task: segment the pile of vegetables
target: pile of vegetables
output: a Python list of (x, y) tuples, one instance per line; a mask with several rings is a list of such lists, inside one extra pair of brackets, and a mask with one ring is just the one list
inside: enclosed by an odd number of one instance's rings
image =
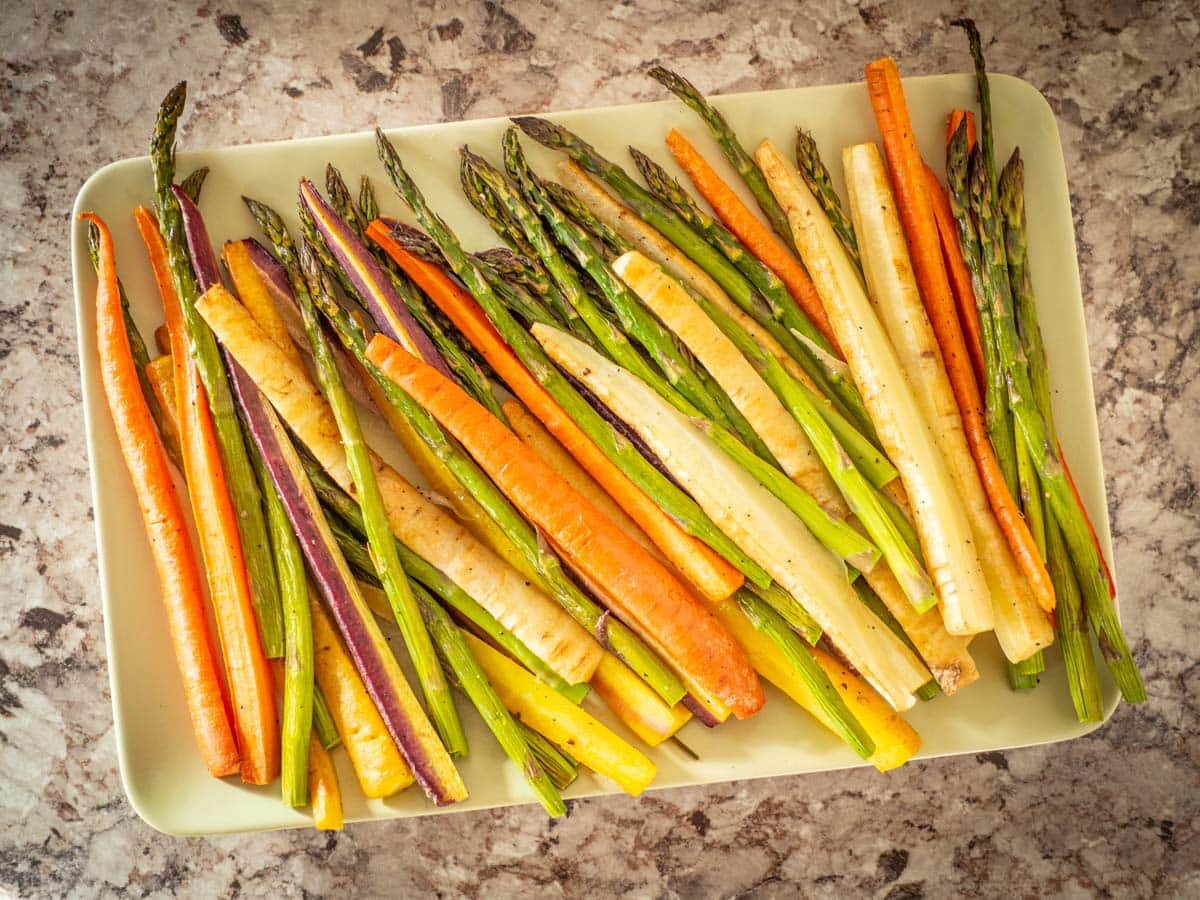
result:
[[(894, 61), (867, 65), (867, 89), (883, 141), (844, 148), (845, 202), (807, 131), (798, 131), (794, 162), (767, 140), (751, 153), (691, 83), (660, 67), (649, 73), (698, 114), (760, 208), (752, 211), (680, 131), (665, 138), (689, 188), (638, 148), (629, 148), (641, 180), (562, 126), (541, 118), (515, 118), (494, 158), (462, 148), (461, 187), (503, 245), (470, 253), (429, 203), (386, 134), (375, 132), (382, 169), (418, 228), (381, 214), (373, 183), (363, 174), (357, 196), (331, 165), (322, 190), (306, 178), (299, 185), (300, 234), (290, 234), (277, 210), (245, 198), (262, 233), (213, 248), (199, 207), (204, 169), (176, 183), (174, 144), (186, 86), (166, 95), (151, 142), (154, 206), (133, 211), (157, 283), (166, 325), (154, 360), (131, 317), (106, 223), (85, 212), (97, 275), (97, 335), (104, 389), (146, 525), (198, 749), (211, 775), (280, 786), (284, 803), (310, 808), (317, 828), (341, 827), (341, 795), (330, 753), (343, 746), (365, 797), (387, 797), (415, 783), (439, 806), (469, 796), (455, 762), (469, 751), (461, 716), (473, 707), (550, 816), (566, 813), (561, 793), (585, 766), (635, 796), (652, 783), (656, 767), (638, 747), (671, 739), (693, 716), (709, 727), (755, 715), (765, 703), (764, 678), (881, 771), (904, 764), (921, 746), (901, 712), (979, 679), (969, 644), (994, 631), (1015, 689), (1034, 688), (1057, 636), (1079, 721), (1103, 717), (1093, 641), (1126, 701), (1141, 702), (1146, 692), (1115, 615), (1113, 583), (1058, 444), (1029, 261), (1020, 154), (997, 171), (988, 84), (975, 25), (964, 20), (978, 78), (979, 110), (950, 112), (945, 182), (921, 160)], [(383, 418), (430, 486), (418, 490), (364, 440), (363, 416)], [(565, 154), (555, 176), (533, 171), (521, 135)], [(618, 735), (586, 710), (603, 703), (629, 732)], [(415, 685), (387, 643), (387, 628), (397, 629)], [(184, 507), (190, 505), (200, 549), (192, 546)]]

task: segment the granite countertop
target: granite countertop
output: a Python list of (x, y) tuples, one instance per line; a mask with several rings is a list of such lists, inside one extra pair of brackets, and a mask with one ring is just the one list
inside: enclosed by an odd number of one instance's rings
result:
[(156, 102), (170, 83), (187, 76), (193, 99), (181, 139), (208, 146), (341, 132), (379, 119), (397, 125), (658, 98), (662, 93), (640, 73), (651, 61), (667, 61), (719, 92), (859, 80), (863, 62), (891, 51), (909, 75), (966, 69), (962, 37), (944, 27), (964, 3), (806, 2), (585, 3), (580, 0), (374, 4), (230, 2), (6, 4), (0, 10), (0, 484), (0, 635), (0, 895), (288, 895), (334, 893), (502, 896), (609, 895), (888, 896), (1083, 894), (1200, 895), (1199, 669), (1189, 625), (1197, 614), (1200, 532), (1200, 302), (1200, 72), (1196, 7), (1190, 3), (1077, 0), (996, 4), (980, 20), (992, 69), (1025, 77), (1045, 93), (1059, 119), (1070, 178), (1126, 628), (1152, 697), (1142, 708), (1122, 707), (1104, 729), (1070, 744), (913, 764), (888, 776), (862, 770), (585, 801), (556, 825), (534, 807), (348, 827), (343, 834), (296, 832), (181, 840), (154, 833), (128, 806), (116, 768), (81, 413), (66, 234), (72, 199), (87, 175), (110, 160), (143, 153)]

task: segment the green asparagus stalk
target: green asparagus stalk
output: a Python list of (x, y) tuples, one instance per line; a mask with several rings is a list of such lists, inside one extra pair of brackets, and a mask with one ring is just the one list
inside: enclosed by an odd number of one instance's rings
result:
[(341, 743), (341, 739), (326, 701), (318, 686), (314, 685), (312, 716), (313, 720), (313, 730), (322, 746), (327, 750), (331, 750)]
[(279, 618), (273, 612), (278, 609), (277, 587), (259, 486), (253, 470), (223, 360), (213, 334), (194, 307), (198, 298), (197, 280), (191, 264), (182, 212), (172, 187), (175, 172), (174, 147), (177, 124), (186, 100), (186, 82), (180, 82), (164, 97), (151, 141), (150, 152), (160, 229), (167, 247), (169, 265), (182, 312), (189, 345), (208, 401), (248, 571), (253, 600), (265, 652), (268, 658), (278, 658), (283, 653), (283, 636)]
[(274, 558), (282, 606), (284, 634), (284, 675), (281, 732), (281, 788), (284, 801), (295, 808), (308, 804), (308, 758), (313, 719), (313, 703), (315, 668), (311, 620), (304, 555), (277, 490), (259, 455), (255, 453), (252, 457), (264, 497), (269, 535)]
[(1007, 487), (1015, 499), (1018, 495), (1015, 435), (1007, 400), (1007, 388), (1003, 368), (1000, 363), (996, 327), (992, 320), (991, 294), (994, 289), (983, 269), (979, 237), (971, 217), (970, 179), (972, 170), (981, 165), (978, 148), (968, 151), (965, 119), (953, 135), (947, 151), (947, 176), (949, 198), (957, 226), (964, 257), (971, 275), (979, 319), (986, 375), (985, 388), (985, 425)]
[[(161, 406), (145, 371), (150, 359), (145, 341), (132, 315), (129, 300), (122, 283), (118, 279), (118, 286), (124, 323), (140, 387), (169, 459), (177, 465), (181, 465), (182, 455), (176, 431)], [(88, 249), (93, 268), (98, 270), (99, 230), (93, 222), (88, 225)]]
[(414, 667), (433, 721), (449, 754), (460, 756), (467, 754), (467, 740), (419, 608), (399, 560), (376, 479), (370, 452), (363, 437), (356, 410), (338, 372), (330, 347), (324, 335), (312, 295), (328, 296), (332, 288), (310, 244), (306, 242), (300, 247), (299, 260), (310, 290), (297, 296), (312, 351), (319, 383), (336, 419), (363, 513), (369, 543), (379, 577), (388, 598)]
[[(637, 340), (677, 392), (706, 417), (735, 431), (762, 459), (774, 464), (772, 455), (724, 392), (711, 393), (695, 373), (695, 362), (685, 356), (678, 343), (610, 269), (585, 234), (553, 205), (532, 173), (523, 154), (515, 128), (506, 132), (503, 145), (506, 167), (521, 192), (513, 191), (500, 173), (476, 155), (463, 156), (512, 217), (518, 221), (567, 300), (579, 311), (587, 326), (618, 363), (643, 379), (654, 378), (654, 371), (626, 340), (622, 331)], [(616, 314), (620, 329), (607, 320), (585, 292), (582, 285), (555, 246), (555, 238), (600, 289)], [(543, 228), (539, 216), (547, 222), (549, 233)]]
[[(601, 623), (603, 612), (567, 575), (557, 557), (543, 546), (535, 531), (473, 460), (446, 436), (432, 416), (396, 384), (382, 375), (365, 356), (366, 339), (360, 327), (335, 304), (323, 301), (322, 311), (330, 321), (343, 344), (378, 382), (386, 398), (405, 416), (419, 436), (501, 528), (541, 580), (540, 586), (593, 635)], [(674, 705), (685, 695), (686, 689), (674, 672), (620, 621), (610, 618), (606, 627), (611, 650), (632, 668), (668, 705)], [(289, 274), (294, 293), (308, 295), (308, 288), (302, 276), (290, 236), (278, 214), (258, 201), (246, 201)]]
[(806, 682), (816, 701), (830, 718), (836, 733), (863, 759), (869, 758), (874, 752), (874, 742), (848, 707), (808, 648), (769, 605), (760, 601), (752, 592), (742, 590), (735, 595), (740, 607), (755, 627), (773, 640)]
[[(1045, 423), (1048, 439), (1057, 446), (1048, 367), (1029, 270), (1024, 195), (1024, 165), (1016, 149), (1001, 174), (999, 184), (1004, 226), (1006, 252), (1021, 344), (1029, 364), (1030, 380), (1035, 404)], [(1069, 554), (1058, 523), (1051, 515), (1045, 519), (1047, 565), (1056, 593), (1056, 623), (1070, 691), (1078, 719), (1083, 722), (1101, 721), (1103, 714), (1099, 684), (1078, 583), (1070, 566)]]
[(771, 582), (770, 576), (718, 528), (696, 503), (640, 454), (628, 440), (619, 435), (577, 392), (546, 356), (534, 338), (511, 317), (478, 267), (469, 258), (448, 226), (431, 210), (417, 187), (405, 170), (394, 148), (381, 131), (376, 130), (379, 154), (398, 192), (413, 210), (419, 222), (441, 248), (452, 269), (479, 303), (505, 340), (539, 382), (580, 426), (614, 464), (651, 497), (689, 533), (706, 543), (762, 588)]
[(549, 815), (556, 817), (566, 815), (566, 808), (558, 791), (527, 744), (522, 731), (486, 677), (459, 630), (435, 600), (420, 585), (413, 585), (413, 592), (439, 655), (454, 675), (456, 680), (508, 757), (518, 768)]
[(590, 340), (591, 334), (579, 312), (563, 295), (558, 283), (545, 268), (537, 247), (528, 238), (522, 225), (503, 204), (490, 185), (484, 181), (478, 168), (472, 164), (473, 156), (465, 146), (460, 153), (460, 183), (473, 205), (484, 217), (497, 235), (511, 247), (532, 263), (540, 287), (546, 288), (540, 295), (548, 301), (570, 333), (584, 340)]
[[(856, 591), (864, 604), (920, 659), (921, 654), (901, 625), (882, 600), (864, 579), (860, 579), (855, 584)], [(942, 692), (936, 678), (931, 678), (929, 682), (922, 686), (916, 693), (919, 699), (928, 701)]]
[(789, 248), (795, 253), (796, 249), (788, 219), (772, 193), (765, 178), (752, 157), (744, 148), (722, 114), (684, 77), (657, 65), (647, 73), (658, 81), (700, 116), (721, 148), (726, 158), (737, 171), (749, 189), (774, 230)]
[(512, 121), (532, 138), (545, 146), (565, 152), (580, 166), (606, 183), (642, 219), (660, 232), (720, 285), (737, 305), (764, 327), (806, 371), (812, 368), (820, 377), (810, 375), (860, 432), (874, 439), (874, 429), (859, 393), (847, 375), (828, 342), (815, 328), (802, 309), (793, 302), (780, 308), (772, 307), (736, 267), (677, 215), (638, 184), (620, 167), (599, 155), (592, 146), (562, 126), (536, 117), (517, 117)]
[[(877, 447), (857, 431), (855, 427), (835, 409), (829, 399), (796, 380), (797, 389), (802, 391), (816, 407), (858, 469), (878, 488), (899, 477), (896, 470)], [(571, 209), (569, 217), (598, 243), (606, 248), (606, 254), (618, 256), (635, 249), (631, 243), (596, 217), (586, 205), (569, 189), (555, 183), (543, 182), (557, 205), (565, 211)], [(899, 528), (903, 530), (910, 546), (918, 547), (915, 530), (900, 509), (881, 493), (880, 498)], [(693, 299), (707, 309), (698, 293), (683, 285)], [(711, 378), (707, 371), (700, 367), (701, 376)]]
[[(758, 600), (767, 604), (795, 631), (799, 634), (811, 645), (816, 645), (823, 635), (821, 627), (802, 605), (789, 593), (773, 581), (771, 586), (765, 590), (748, 583), (738, 590), (752, 593)], [(856, 576), (855, 569), (848, 570)]]
[(584, 202), (570, 189), (559, 183), (542, 179), (540, 183), (550, 199), (564, 214), (598, 242), (601, 247), (613, 257), (618, 256), (632, 248), (629, 242), (606, 223), (600, 220)]
[(695, 301), (752, 365), (805, 432), (819, 458), (848, 504), (886, 560), (909, 600), (920, 611), (928, 610), (936, 601), (936, 595), (918, 554), (884, 503), (880, 493), (854, 464), (806, 391), (806, 387), (787, 372), (776, 357), (762, 348), (733, 318), (706, 298), (694, 294)]
[(529, 749), (556, 788), (565, 791), (578, 777), (578, 765), (576, 761), (542, 735), (518, 720), (518, 725)]
[(198, 203), (202, 187), (209, 173), (209, 168), (205, 165), (194, 170), (180, 182), (180, 187), (191, 200), (194, 203)]
[(1035, 403), (1026, 359), (1012, 314), (1013, 304), (1003, 243), (1003, 227), (988, 187), (985, 166), (977, 166), (971, 177), (971, 212), (980, 240), (983, 269), (996, 289), (990, 297), (999, 353), (1009, 388), (1008, 402), (1017, 426), (1017, 439), (1023, 441), (1036, 468), (1048, 507), (1062, 531), (1079, 579), (1088, 616), (1096, 632), (1108, 667), (1127, 702), (1143, 702), (1146, 698), (1145, 687), (1120, 626), (1101, 563), (1084, 515), (1077, 505), (1055, 444), (1049, 439), (1046, 424)]
[(811, 134), (798, 127), (796, 139), (796, 160), (799, 173), (825, 213), (848, 255), (861, 275), (862, 265), (856, 236), (851, 222), (833, 185), (831, 176), (820, 155), (816, 143)]
[[(401, 542), (395, 538), (397, 554), (406, 573), (413, 581), (421, 583), (443, 602), (543, 681), (575, 703), (581, 703), (589, 691), (588, 684), (571, 685), (551, 669), (518, 638), (452, 580)], [(335, 514), (330, 523), (332, 531), (347, 561), (360, 577), (369, 583), (382, 587), (371, 555), (362, 542), (365, 538), (365, 526), (359, 505), (339, 488), (316, 464), (306, 459), (305, 467), (323, 504)]]
[[(846, 367), (833, 361), (832, 348), (807, 317), (799, 310), (783, 282), (748, 250), (735, 235), (701, 209), (694, 200), (664, 168), (634, 147), (629, 147), (630, 153), (654, 197), (704, 238), (741, 272), (768, 307), (770, 319), (778, 324), (772, 332), (814, 382), (828, 393), (832, 391), (828, 376), (830, 368), (836, 368), (844, 376)], [(868, 435), (875, 441), (874, 432), (869, 430)]]
[(952, 26), (963, 29), (968, 39), (969, 48), (974, 64), (977, 86), (977, 94), (980, 107), (979, 128), (979, 141), (987, 176), (987, 185), (993, 205), (999, 205), (998, 177), (994, 149), (994, 135), (992, 121), (990, 87), (983, 55), (981, 37), (975, 22), (970, 18), (961, 18), (950, 21)]
[(530, 260), (539, 259), (536, 249), (529, 242), (520, 226), (498, 203), (492, 191), (478, 179), (477, 173), (466, 164), (466, 156), (460, 158), (460, 182), (464, 193), (471, 204), (481, 216), (485, 218), (498, 236), (514, 250)]
[(364, 238), (365, 230), (371, 220), (363, 218), (362, 211), (356, 203), (340, 171), (329, 162), (326, 167), (326, 191), (331, 204), (337, 213), (349, 224), (351, 228), (360, 239)]

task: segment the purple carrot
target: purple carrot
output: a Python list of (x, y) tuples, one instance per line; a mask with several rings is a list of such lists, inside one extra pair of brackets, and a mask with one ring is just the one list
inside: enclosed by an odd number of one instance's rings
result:
[(441, 354), (418, 324), (392, 285), (388, 275), (353, 230), (320, 195), (311, 181), (303, 179), (300, 188), (300, 200), (310, 214), (315, 225), (330, 251), (353, 285), (382, 333), (403, 346), (435, 368), (447, 378), (453, 380), (453, 376)]
[(401, 685), (402, 674), (383, 635), (356, 586), (351, 571), (337, 545), (297, 453), (273, 410), (258, 399), (262, 396), (251, 381), (249, 398), (236, 383), (235, 392), (249, 431), (282, 502), (300, 544), (315, 583), (330, 610), (357, 669), (388, 730), (413, 772), (415, 778), (435, 805), (455, 803), (455, 794), (461, 792), (438, 766), (418, 731), (423, 731), (436, 743), (436, 734), (427, 722), (422, 730), (414, 726), (414, 715), (425, 716), (407, 684)]

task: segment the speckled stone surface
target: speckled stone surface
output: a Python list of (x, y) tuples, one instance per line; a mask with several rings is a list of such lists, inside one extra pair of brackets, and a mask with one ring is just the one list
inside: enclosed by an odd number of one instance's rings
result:
[(116, 769), (81, 415), (66, 237), (71, 200), (86, 176), (107, 161), (143, 153), (155, 104), (170, 83), (185, 75), (193, 98), (182, 141), (207, 146), (359, 130), (377, 118), (392, 125), (659, 98), (642, 69), (660, 59), (690, 73), (705, 90), (726, 91), (857, 80), (864, 61), (892, 51), (908, 74), (965, 70), (962, 38), (943, 27), (962, 4), (822, 0), (804, 3), (587, 3), (580, 0), (390, 4), (293, 2), (48, 4), (38, 1), (0, 7), (0, 715), (0, 895), (281, 896), (352, 891), (357, 895), (534, 896), (759, 896), (1200, 895), (1199, 674), (1195, 641), (1200, 503), (1200, 304), (1200, 76), (1196, 6), (1188, 3), (1046, 2), (994, 4), (979, 16), (993, 69), (1021, 75), (1045, 92), (1058, 116), (1070, 174), (1114, 531), (1129, 634), (1152, 696), (1141, 709), (1121, 708), (1105, 729), (1072, 744), (915, 764), (886, 777), (864, 770), (577, 803), (566, 820), (553, 825), (535, 808), (356, 826), (337, 836), (298, 832), (177, 841), (150, 830), (125, 803)]

